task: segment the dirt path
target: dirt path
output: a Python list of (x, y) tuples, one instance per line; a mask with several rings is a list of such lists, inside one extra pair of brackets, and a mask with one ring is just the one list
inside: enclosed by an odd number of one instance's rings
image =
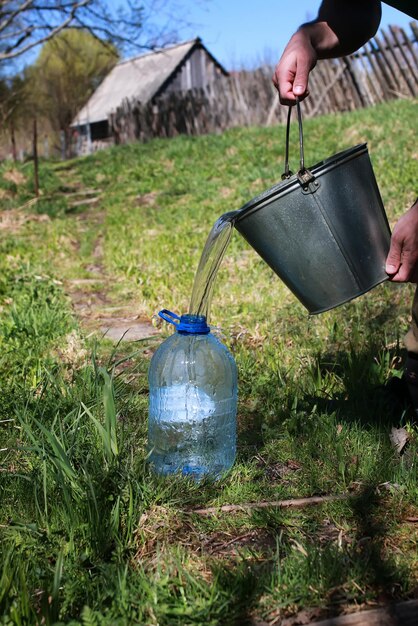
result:
[(113, 279), (107, 273), (103, 261), (103, 226), (105, 219), (105, 212), (100, 209), (101, 189), (86, 189), (74, 171), (69, 168), (60, 172), (64, 188), (63, 192), (68, 202), (69, 211), (76, 211), (75, 219), (86, 224), (86, 228), (93, 226), (98, 233), (93, 249), (90, 261), (83, 266), (89, 277), (65, 281), (66, 292), (71, 300), (73, 308), (83, 328), (89, 333), (97, 333), (115, 342), (124, 341), (138, 341), (154, 336), (158, 333), (149, 320), (137, 314), (131, 304), (116, 303), (112, 298), (108, 286)]
[(99, 235), (94, 245), (93, 258), (94, 262), (86, 265), (85, 269), (91, 277), (66, 281), (66, 290), (71, 300), (75, 312), (82, 326), (90, 333), (98, 333), (114, 342), (125, 341), (135, 341), (154, 336), (157, 332), (149, 320), (135, 313), (131, 305), (115, 303), (109, 294), (108, 285), (112, 279), (108, 276), (102, 263), (102, 235)]

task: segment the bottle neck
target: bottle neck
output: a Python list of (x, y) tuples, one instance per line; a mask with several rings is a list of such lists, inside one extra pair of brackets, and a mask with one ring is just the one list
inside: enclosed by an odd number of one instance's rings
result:
[(206, 317), (196, 315), (188, 314), (181, 316), (180, 321), (177, 327), (177, 331), (181, 334), (205, 335), (210, 333), (210, 328), (206, 321)]

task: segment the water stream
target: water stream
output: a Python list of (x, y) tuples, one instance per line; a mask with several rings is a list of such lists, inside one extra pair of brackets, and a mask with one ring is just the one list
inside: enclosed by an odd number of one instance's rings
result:
[(217, 219), (209, 234), (202, 253), (194, 281), (189, 309), (189, 314), (198, 315), (202, 315), (209, 319), (210, 309), (216, 276), (225, 253), (231, 239), (236, 217), (240, 211), (237, 210), (226, 213)]

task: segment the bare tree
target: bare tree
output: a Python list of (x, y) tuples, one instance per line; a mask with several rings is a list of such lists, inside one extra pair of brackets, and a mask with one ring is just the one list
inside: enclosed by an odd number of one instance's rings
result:
[(156, 46), (177, 41), (175, 26), (179, 24), (182, 14), (179, 10), (182, 4), (181, 0), (127, 0), (122, 7), (114, 8), (115, 3), (109, 0), (0, 0), (0, 63), (11, 60), (23, 55), (68, 27), (87, 30), (100, 39), (111, 43), (121, 49), (151, 49)]

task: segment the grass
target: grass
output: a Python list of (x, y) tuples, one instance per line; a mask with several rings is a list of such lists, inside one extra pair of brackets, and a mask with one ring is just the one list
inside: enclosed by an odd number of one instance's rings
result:
[[(97, 241), (101, 246), (102, 285), (109, 300), (149, 318), (163, 306), (181, 313), (187, 309), (194, 275), (207, 234), (218, 215), (238, 207), (279, 179), (283, 168), (284, 128), (249, 128), (198, 138), (177, 138), (115, 148), (64, 164), (44, 162), (40, 174), (43, 196), (37, 205), (25, 205), (32, 196), (30, 166), (0, 165), (0, 193), (4, 210), (0, 268), (0, 383), (2, 398), (0, 409), (0, 624), (190, 625), (249, 624), (255, 616), (270, 624), (303, 611), (307, 617), (331, 615), (380, 603), (414, 597), (418, 585), (417, 536), (417, 432), (407, 413), (394, 413), (374, 390), (391, 375), (399, 375), (403, 357), (402, 338), (407, 329), (413, 287), (385, 284), (343, 307), (310, 319), (295, 298), (236, 232), (222, 264), (215, 291), (211, 323), (222, 328), (223, 338), (235, 356), (239, 372), (238, 459), (230, 474), (218, 483), (196, 485), (185, 478), (157, 478), (146, 464), (147, 374), (151, 353), (168, 332), (163, 326), (157, 339), (113, 345), (105, 338), (87, 332), (76, 317), (67, 293), (70, 282), (91, 277), (90, 267), (97, 262)], [(366, 140), (391, 224), (414, 201), (416, 102), (403, 101), (347, 114), (305, 121), (306, 162), (311, 163)], [(349, 493), (348, 499), (301, 510), (266, 509), (203, 517), (193, 514), (192, 508), (244, 502)], [(72, 210), (66, 191), (74, 185), (101, 190), (100, 206)], [(402, 424), (412, 433), (405, 455), (396, 455), (389, 441), (390, 428)]]

